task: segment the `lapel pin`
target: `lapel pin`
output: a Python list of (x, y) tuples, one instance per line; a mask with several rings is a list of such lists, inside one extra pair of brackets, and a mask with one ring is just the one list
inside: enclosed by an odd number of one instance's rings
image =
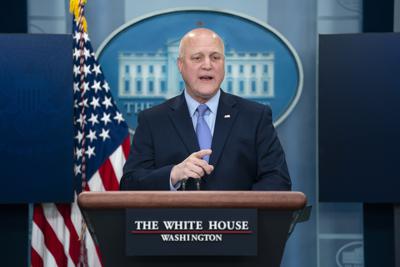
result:
[(223, 118), (228, 118), (232, 117), (228, 114), (223, 116), (225, 117)]

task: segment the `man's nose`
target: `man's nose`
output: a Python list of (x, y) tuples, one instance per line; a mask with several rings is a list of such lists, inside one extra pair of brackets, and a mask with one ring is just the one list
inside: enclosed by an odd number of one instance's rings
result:
[(212, 65), (211, 67), (211, 60), (207, 57), (206, 56), (203, 62), (202, 67), (204, 69), (211, 69)]

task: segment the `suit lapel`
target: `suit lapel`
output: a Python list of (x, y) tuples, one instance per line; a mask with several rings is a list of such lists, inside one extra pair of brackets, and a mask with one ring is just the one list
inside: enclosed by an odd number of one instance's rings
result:
[(235, 120), (236, 120), (238, 111), (235, 100), (232, 96), (221, 91), (220, 101), (219, 101), (215, 126), (212, 143), (212, 150), (213, 152), (210, 157), (210, 164), (215, 166), (223, 150), (225, 144)]
[[(169, 104), (170, 108), (169, 112), (169, 116), (179, 136), (183, 142), (189, 154), (199, 150), (199, 147), (196, 135), (193, 126), (192, 120), (190, 116), (186, 102), (182, 93), (181, 95), (171, 99)], [(168, 142), (168, 140), (165, 141)]]

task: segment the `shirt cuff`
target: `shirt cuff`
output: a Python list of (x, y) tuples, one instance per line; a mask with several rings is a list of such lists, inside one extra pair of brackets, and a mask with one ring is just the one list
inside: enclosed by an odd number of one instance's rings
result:
[(176, 186), (172, 185), (171, 177), (169, 180), (170, 187), (170, 191), (177, 191), (181, 186), (181, 182), (179, 182), (175, 185)]

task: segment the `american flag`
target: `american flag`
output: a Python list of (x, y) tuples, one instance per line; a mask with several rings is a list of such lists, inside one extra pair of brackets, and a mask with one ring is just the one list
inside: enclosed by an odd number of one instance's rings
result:
[[(73, 58), (74, 64), (73, 71), (74, 85), (70, 90), (74, 90), (74, 129), (75, 133), (74, 142), (74, 171), (77, 187), (76, 192), (83, 190), (96, 191), (118, 190), (120, 180), (122, 176), (122, 168), (128, 155), (130, 144), (128, 127), (121, 114), (118, 110), (112, 97), (109, 86), (106, 81), (100, 66), (95, 57), (86, 29), (86, 21), (84, 17), (84, 2), (72, 0), (70, 8), (74, 15), (73, 24)], [(31, 261), (31, 266), (102, 266), (100, 253), (83, 222), (80, 211), (75, 200), (73, 204), (56, 204), (52, 203), (36, 204), (34, 208), (32, 232)]]

